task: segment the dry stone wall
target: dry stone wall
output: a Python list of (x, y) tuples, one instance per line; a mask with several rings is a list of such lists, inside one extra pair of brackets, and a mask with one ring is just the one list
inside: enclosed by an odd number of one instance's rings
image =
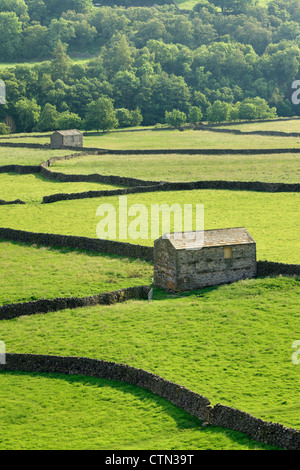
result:
[(132, 299), (147, 299), (150, 288), (149, 286), (137, 286), (135, 287), (127, 288), (86, 297), (79, 298), (75, 297), (64, 298), (44, 299), (21, 303), (16, 303), (0, 306), (0, 320), (7, 320), (25, 315), (31, 315), (39, 313), (45, 313), (67, 309), (71, 309), (83, 307), (88, 307), (101, 304), (104, 305), (108, 305), (119, 302), (123, 302)]
[(120, 381), (146, 389), (159, 396), (164, 398), (199, 419), (213, 426), (218, 426), (242, 432), (254, 440), (278, 447), (290, 450), (300, 450), (300, 431), (292, 428), (288, 428), (280, 424), (267, 422), (233, 408), (219, 404), (212, 406), (208, 398), (152, 373), (123, 364), (80, 357), (69, 357), (23, 354), (14, 354), (8, 353), (6, 357), (6, 364), (0, 364), (0, 370), (11, 371), (21, 371), (39, 373), (56, 373), (72, 375), (80, 375)]

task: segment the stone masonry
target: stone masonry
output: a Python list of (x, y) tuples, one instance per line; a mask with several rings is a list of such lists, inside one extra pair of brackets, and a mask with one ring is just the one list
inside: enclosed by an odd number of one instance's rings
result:
[(245, 228), (228, 228), (230, 229), (207, 230), (200, 232), (169, 233), (156, 240), (154, 244), (154, 285), (166, 290), (181, 291), (200, 289), (204, 287), (228, 283), (243, 279), (255, 277), (257, 272), (256, 249), (256, 244)]

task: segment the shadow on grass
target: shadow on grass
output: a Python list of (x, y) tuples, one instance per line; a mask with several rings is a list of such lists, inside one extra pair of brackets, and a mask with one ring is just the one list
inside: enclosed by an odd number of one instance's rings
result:
[(157, 301), (162, 300), (175, 300), (175, 299), (191, 297), (204, 298), (207, 294), (211, 292), (219, 289), (223, 285), (219, 285), (217, 286), (212, 286), (197, 290), (180, 292), (169, 292), (159, 288), (154, 288), (153, 296), (153, 300)]
[(29, 243), (10, 240), (2, 239), (0, 237), (0, 243), (10, 243), (10, 244), (22, 247), (31, 247), (35, 249), (41, 249), (49, 251), (57, 252), (63, 254), (68, 254), (72, 253), (77, 254), (81, 254), (85, 255), (89, 257), (102, 258), (121, 260), (125, 260), (129, 263), (137, 263), (139, 262), (144, 264), (148, 264), (149, 266), (153, 266), (152, 262), (136, 258), (115, 254), (100, 252), (79, 249), (66, 247), (55, 247)]
[[(261, 443), (257, 442), (249, 438), (245, 434), (220, 427), (202, 426), (202, 421), (176, 406), (171, 403), (166, 399), (160, 397), (147, 390), (119, 381), (96, 378), (87, 376), (77, 375), (72, 376), (68, 375), (52, 373), (42, 373), (1, 371), (0, 374), (16, 376), (41, 377), (45, 377), (65, 381), (71, 384), (76, 383), (80, 383), (86, 386), (98, 388), (105, 387), (109, 387), (115, 390), (119, 390), (123, 394), (127, 394), (139, 399), (142, 405), (149, 404), (153, 404), (161, 413), (165, 413), (173, 419), (178, 429), (201, 430), (201, 433), (210, 434), (217, 441), (219, 436), (224, 436), (228, 438), (232, 441), (244, 445), (248, 445), (250, 449), (254, 448), (262, 450), (273, 450), (277, 448)], [(157, 418), (157, 413), (155, 410), (155, 415)], [(73, 410), (76, 414), (76, 409)], [(126, 413), (126, 408), (123, 412)]]

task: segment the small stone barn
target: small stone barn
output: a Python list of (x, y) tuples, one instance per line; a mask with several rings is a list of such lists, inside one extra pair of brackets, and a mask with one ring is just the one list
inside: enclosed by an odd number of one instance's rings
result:
[(255, 277), (257, 272), (256, 251), (256, 244), (245, 228), (230, 228), (226, 229), (207, 230), (200, 232), (184, 232), (179, 234), (182, 238), (178, 238), (178, 233), (169, 233), (154, 241), (154, 286), (168, 290), (185, 291), (232, 282), (243, 279)]
[(51, 136), (51, 148), (57, 149), (65, 147), (83, 147), (83, 134), (79, 131), (75, 129), (71, 130), (67, 130), (59, 131), (54, 132)]

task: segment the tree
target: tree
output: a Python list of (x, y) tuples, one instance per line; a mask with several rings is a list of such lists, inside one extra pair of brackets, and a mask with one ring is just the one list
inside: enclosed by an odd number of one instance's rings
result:
[(41, 108), (37, 103), (35, 99), (30, 100), (27, 98), (23, 98), (17, 102), (15, 106), (15, 111), (17, 116), (18, 122), (18, 129), (24, 132), (31, 132), (36, 126), (39, 121), (40, 116)]
[(9, 127), (5, 123), (1, 122), (0, 123), (0, 135), (5, 135), (10, 133), (11, 131)]
[(5, 11), (0, 13), (0, 42), (1, 46), (0, 51), (0, 60), (6, 60), (11, 61), (18, 56), (20, 50), (22, 34), (22, 24), (15, 12), (9, 12)]
[(82, 126), (82, 121), (79, 115), (77, 114), (69, 112), (71, 111), (66, 111), (64, 112), (59, 114), (57, 121), (57, 129), (63, 130), (74, 129), (80, 129)]
[(165, 116), (165, 122), (172, 127), (178, 127), (185, 123), (187, 119), (186, 114), (177, 109), (172, 109), (174, 110), (170, 112), (166, 111)]
[(247, 9), (247, 7), (253, 5), (253, 0), (212, 0), (212, 2), (216, 7), (220, 7), (222, 11), (223, 14), (233, 13), (236, 14), (244, 13)]
[(56, 107), (48, 103), (44, 106), (44, 107), (41, 113), (39, 121), (36, 129), (42, 132), (45, 131), (52, 131), (56, 129), (57, 129), (57, 125), (58, 113)]
[(117, 118), (119, 123), (119, 127), (129, 127), (131, 126), (132, 118), (130, 110), (129, 110), (125, 108), (121, 108), (116, 110), (116, 118)]
[(24, 29), (23, 36), (23, 43), (22, 47), (23, 51), (23, 54), (26, 59), (45, 57), (49, 53), (49, 49), (47, 40), (47, 36), (48, 30), (46, 26), (41, 26), (40, 24), (36, 24), (28, 27), (29, 28)]
[(67, 46), (58, 41), (57, 45), (53, 53), (53, 59), (51, 63), (51, 70), (52, 76), (54, 80), (59, 79), (63, 79), (68, 76), (70, 70), (72, 66), (72, 61), (66, 52)]
[(100, 128), (103, 132), (107, 130), (117, 127), (118, 123), (112, 100), (107, 97), (101, 97), (95, 101), (92, 101), (88, 106), (86, 115), (85, 120), (85, 128), (88, 130), (96, 129), (98, 132)]
[(194, 106), (192, 106), (189, 111), (188, 118), (188, 122), (192, 124), (197, 124), (203, 118), (203, 114), (201, 108)]
[(2, 12), (4, 11), (15, 12), (18, 17), (27, 17), (28, 19), (28, 8), (24, 0), (1, 0), (0, 7), (0, 11)]
[(230, 106), (228, 103), (217, 100), (208, 108), (207, 113), (207, 120), (210, 122), (224, 122), (228, 120), (229, 119), (230, 111)]
[(138, 108), (134, 109), (136, 110), (131, 111), (131, 126), (135, 127), (139, 126), (142, 122), (143, 121), (143, 117), (140, 109)]

